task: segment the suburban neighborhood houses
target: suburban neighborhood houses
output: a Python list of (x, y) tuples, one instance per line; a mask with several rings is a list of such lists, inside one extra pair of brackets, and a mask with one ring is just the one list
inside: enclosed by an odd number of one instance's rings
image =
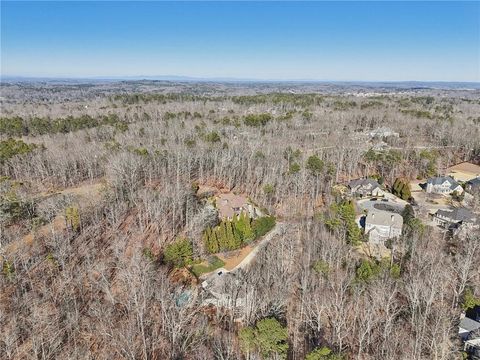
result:
[[(424, 224), (430, 225), (441, 231), (450, 238), (464, 241), (480, 228), (480, 218), (478, 214), (479, 209), (478, 204), (480, 192), (480, 166), (464, 162), (446, 169), (447, 175), (431, 177), (427, 179), (423, 186), (416, 181), (411, 182), (412, 194), (411, 202), (416, 214)], [(365, 221), (365, 234), (368, 234), (368, 241), (373, 244), (385, 243), (385, 239), (401, 236), (403, 220), (400, 215), (391, 212), (379, 211), (372, 208), (368, 211)], [(480, 359), (480, 305), (474, 305), (475, 311), (469, 310), (461, 316), (459, 324), (459, 338), (463, 343), (463, 350), (466, 358), (477, 360)], [(363, 182), (356, 181), (352, 184), (362, 183), (372, 183), (365, 179)], [(366, 200), (359, 200), (360, 205)], [(377, 190), (377, 194), (381, 191)]]
[[(480, 167), (469, 163), (462, 163), (448, 169), (448, 175), (431, 177), (424, 182), (413, 182), (409, 185), (409, 189), (414, 189), (408, 202), (400, 199), (388, 191), (388, 186), (381, 186), (374, 178), (361, 178), (350, 181), (347, 185), (349, 195), (355, 202), (357, 209), (357, 223), (363, 230), (369, 249), (367, 253), (378, 258), (385, 256), (391, 256), (387, 249), (388, 240), (401, 237), (405, 226), (404, 221), (409, 215), (417, 216), (422, 223), (440, 231), (452, 238), (464, 241), (475, 231), (480, 229), (480, 222), (478, 214), (478, 207), (472, 206), (477, 201), (480, 194), (480, 178), (478, 174)], [(480, 318), (477, 304), (477, 312), (464, 312), (460, 319), (458, 336), (463, 345), (463, 350), (468, 359), (480, 360)], [(407, 205), (412, 209), (410, 215), (406, 211)]]
[[(364, 236), (364, 245), (372, 249), (368, 253), (379, 259), (390, 255), (389, 240), (401, 238), (406, 226), (405, 221), (411, 222), (411, 217), (419, 217), (419, 221), (442, 230), (448, 230), (449, 235), (464, 240), (471, 231), (479, 228), (478, 218), (473, 210), (460, 204), (453, 195), (465, 193), (464, 187), (472, 193), (477, 183), (477, 178), (467, 181), (459, 181), (448, 175), (428, 178), (420, 191), (410, 193), (410, 186), (406, 179), (398, 179), (390, 186), (371, 177), (354, 179), (348, 182), (343, 196), (353, 201), (356, 209), (356, 221)], [(200, 276), (204, 297), (204, 305), (231, 309), (234, 313), (245, 305), (245, 297), (248, 293), (248, 289), (243, 289), (234, 296), (227, 288), (238, 281), (238, 277), (254, 257), (257, 249), (250, 249), (242, 254), (231, 265), (214, 268)], [(208, 194), (208, 201), (217, 209), (219, 221), (233, 222), (245, 215), (253, 220), (264, 216), (260, 208), (252, 203), (247, 196), (224, 190), (202, 186), (198, 192)], [(477, 321), (464, 317), (460, 326), (460, 335), (462, 339), (471, 341), (464, 346), (476, 347), (470, 335), (476, 331)], [(419, 211), (422, 206), (429, 208), (428, 217), (423, 217)], [(265, 242), (275, 236), (275, 230), (265, 237)], [(219, 254), (220, 259), (224, 260), (229, 258)], [(398, 192), (400, 184), (404, 191)], [(405, 200), (400, 197), (406, 194)]]
[[(402, 214), (406, 206), (410, 201), (412, 210), (427, 225), (437, 226), (439, 229), (448, 230), (451, 235), (460, 238), (465, 238), (472, 231), (480, 228), (478, 216), (469, 205), (471, 202), (462, 200), (472, 199), (478, 197), (477, 189), (480, 183), (480, 177), (471, 178), (480, 167), (469, 163), (462, 163), (461, 166), (449, 168), (450, 173), (463, 180), (457, 180), (451, 175), (430, 177), (417, 190), (413, 191), (411, 197), (408, 202), (399, 198), (387, 190), (388, 186), (381, 186), (378, 181), (372, 178), (360, 178), (349, 181), (347, 185), (348, 193), (354, 200), (358, 208), (357, 222), (363, 230), (370, 244), (385, 245), (386, 239), (401, 237), (404, 224)], [(417, 183), (413, 183), (408, 187), (416, 188)], [(469, 169), (467, 173), (461, 172), (461, 169)]]

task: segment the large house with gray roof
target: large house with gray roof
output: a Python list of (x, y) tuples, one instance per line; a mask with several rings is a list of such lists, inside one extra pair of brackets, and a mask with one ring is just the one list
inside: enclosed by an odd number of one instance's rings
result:
[(349, 182), (348, 186), (352, 195), (361, 196), (359, 197), (368, 196), (383, 196), (384, 192), (376, 180), (368, 178), (362, 179), (356, 179)]
[(427, 193), (445, 194), (450, 194), (456, 191), (460, 195), (463, 191), (463, 189), (458, 182), (455, 181), (452, 177), (448, 176), (441, 176), (428, 179), (426, 185), (426, 189), (425, 189)]
[(480, 177), (477, 177), (470, 180), (465, 183), (466, 189), (469, 193), (476, 193), (480, 192)]
[(379, 210), (372, 210), (368, 212), (365, 221), (365, 233), (368, 234), (369, 241), (376, 244), (383, 244), (388, 239), (398, 237), (402, 234), (403, 220), (402, 216), (396, 213)]
[(477, 222), (476, 216), (469, 210), (460, 206), (459, 208), (447, 209), (440, 209), (433, 215), (433, 219), (436, 224), (446, 228), (448, 228), (453, 225), (459, 224), (463, 224), (467, 225), (474, 226)]
[(444, 228), (449, 230), (454, 236), (458, 236), (459, 238), (463, 238), (467, 237), (472, 230), (480, 228), (480, 224), (477, 219), (475, 215), (469, 210), (465, 208), (455, 208), (453, 209), (439, 209), (433, 216), (433, 221), (438, 225)]

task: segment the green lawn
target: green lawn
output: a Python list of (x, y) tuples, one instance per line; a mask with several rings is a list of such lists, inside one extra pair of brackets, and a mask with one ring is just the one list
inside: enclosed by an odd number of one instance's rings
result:
[(222, 260), (215, 256), (211, 256), (208, 261), (208, 265), (202, 264), (196, 264), (192, 266), (191, 270), (197, 277), (201, 276), (201, 275), (215, 270), (224, 266), (225, 264)]

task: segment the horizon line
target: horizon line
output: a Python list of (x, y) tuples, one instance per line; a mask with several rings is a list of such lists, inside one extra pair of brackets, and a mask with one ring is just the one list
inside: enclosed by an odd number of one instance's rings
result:
[(0, 81), (9, 80), (99, 80), (113, 80), (122, 81), (149, 80), (187, 82), (273, 82), (286, 83), (290, 82), (311, 83), (453, 83), (480, 84), (480, 81), (470, 80), (368, 80), (350, 79), (346, 80), (330, 79), (293, 79), (261, 78), (221, 77), (208, 76), (202, 77), (183, 75), (114, 75), (68, 76), (63, 75), (55, 76), (50, 75), (46, 76), (12, 75), (6, 75), (0, 74)]

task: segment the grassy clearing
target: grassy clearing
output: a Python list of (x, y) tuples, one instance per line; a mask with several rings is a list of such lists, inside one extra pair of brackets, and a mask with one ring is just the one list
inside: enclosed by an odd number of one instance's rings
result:
[(195, 276), (199, 277), (203, 274), (214, 271), (215, 270), (224, 266), (225, 264), (223, 261), (216, 256), (211, 256), (208, 260), (207, 264), (203, 263), (193, 265), (191, 269)]

